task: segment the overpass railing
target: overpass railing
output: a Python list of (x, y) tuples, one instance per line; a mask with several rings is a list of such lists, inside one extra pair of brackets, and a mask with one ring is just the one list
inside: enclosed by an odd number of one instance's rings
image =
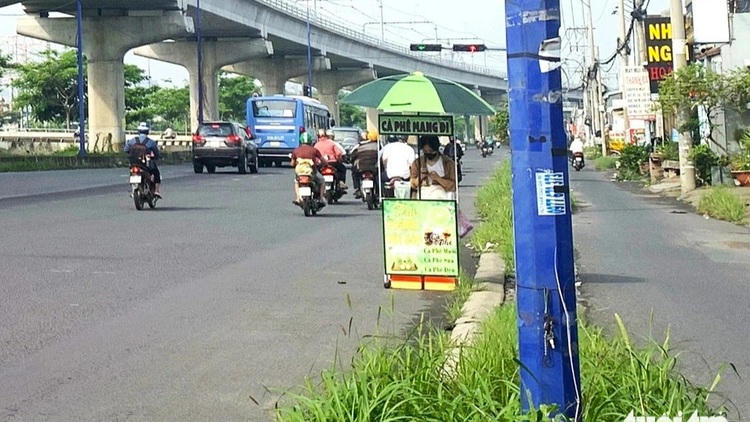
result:
[[(472, 73), (485, 75), (494, 77), (507, 78), (507, 74), (505, 72), (482, 66), (472, 65), (457, 61), (425, 55), (424, 53), (417, 54), (402, 46), (367, 35), (349, 28), (343, 21), (317, 16), (311, 13), (309, 16), (311, 24), (314, 24), (325, 29), (379, 48), (427, 62), (431, 62), (448, 67), (464, 70)], [(256, 0), (262, 3), (302, 20), (307, 21), (308, 16), (306, 8), (303, 8), (296, 4), (283, 0)]]

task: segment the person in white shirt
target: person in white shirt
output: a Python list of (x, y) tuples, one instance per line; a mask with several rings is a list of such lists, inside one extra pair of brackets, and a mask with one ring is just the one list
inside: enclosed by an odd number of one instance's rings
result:
[[(574, 138), (569, 147), (571, 161), (574, 156), (576, 153), (583, 155), (584, 151), (584, 144), (580, 137), (575, 137), (577, 138)], [(585, 156), (583, 159), (585, 160)]]
[(381, 149), (381, 161), (388, 181), (395, 177), (400, 177), (408, 181), (410, 177), (410, 168), (415, 159), (415, 153), (413, 148), (400, 140), (397, 136), (392, 135), (387, 138), (387, 144)]

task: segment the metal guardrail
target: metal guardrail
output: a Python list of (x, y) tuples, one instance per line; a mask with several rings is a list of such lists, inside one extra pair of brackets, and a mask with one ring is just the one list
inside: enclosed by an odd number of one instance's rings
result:
[[(413, 52), (402, 46), (386, 41), (349, 29), (343, 21), (320, 17), (310, 13), (310, 23), (319, 27), (382, 49), (424, 61), (431, 62), (448, 67), (468, 71), (472, 73), (502, 78), (507, 78), (507, 73), (483, 66), (472, 65), (452, 60), (423, 55)], [(307, 9), (290, 2), (282, 0), (255, 0), (261, 3), (307, 22)]]

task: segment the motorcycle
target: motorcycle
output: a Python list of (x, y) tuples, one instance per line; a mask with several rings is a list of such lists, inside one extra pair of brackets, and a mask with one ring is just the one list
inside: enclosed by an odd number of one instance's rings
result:
[[(409, 180), (401, 177), (392, 177), (384, 184), (383, 195), (386, 198), (400, 198), (405, 199), (409, 197), (408, 193), (409, 193), (411, 187)], [(405, 198), (397, 194), (397, 192), (405, 192)]]
[(129, 182), (131, 186), (131, 197), (133, 198), (135, 207), (139, 211), (144, 209), (144, 204), (148, 204), (151, 209), (155, 209), (158, 196), (155, 195), (155, 186), (154, 177), (150, 170), (151, 158), (148, 154), (139, 159), (131, 161)]
[(330, 165), (322, 167), (321, 172), (325, 180), (326, 192), (326, 201), (329, 205), (338, 202), (341, 197), (347, 192), (341, 187), (336, 168)]
[(581, 169), (585, 167), (584, 158), (584, 157), (583, 153), (577, 152), (575, 154), (574, 152), (571, 161), (573, 166), (576, 171), (580, 171)]
[(308, 217), (316, 215), (318, 211), (323, 207), (320, 204), (320, 199), (319, 188), (310, 175), (297, 175), (296, 179), (297, 179), (301, 201), (299, 205), (303, 210), (305, 216)]
[(493, 146), (484, 144), (486, 145), (483, 145), (481, 150), (482, 152), (482, 157), (485, 158), (489, 155), (492, 155), (494, 148)]
[(367, 204), (368, 210), (372, 210), (378, 208), (380, 201), (379, 194), (377, 189), (375, 189), (375, 184), (376, 178), (373, 172), (369, 171), (364, 171), (362, 174), (361, 186), (361, 190), (363, 194), (363, 201)]

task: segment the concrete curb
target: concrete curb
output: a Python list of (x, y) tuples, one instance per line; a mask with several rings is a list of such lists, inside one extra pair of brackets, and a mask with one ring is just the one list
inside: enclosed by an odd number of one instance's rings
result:
[(452, 332), (450, 342), (451, 347), (447, 351), (447, 358), (443, 368), (446, 374), (450, 376), (454, 375), (460, 360), (461, 352), (464, 347), (470, 345), (481, 329), (481, 325), (493, 311), (497, 307), (503, 304), (505, 300), (505, 262), (498, 253), (482, 253), (474, 280), (478, 283), (479, 291), (472, 292), (462, 309), (462, 316), (455, 322), (455, 326)]

